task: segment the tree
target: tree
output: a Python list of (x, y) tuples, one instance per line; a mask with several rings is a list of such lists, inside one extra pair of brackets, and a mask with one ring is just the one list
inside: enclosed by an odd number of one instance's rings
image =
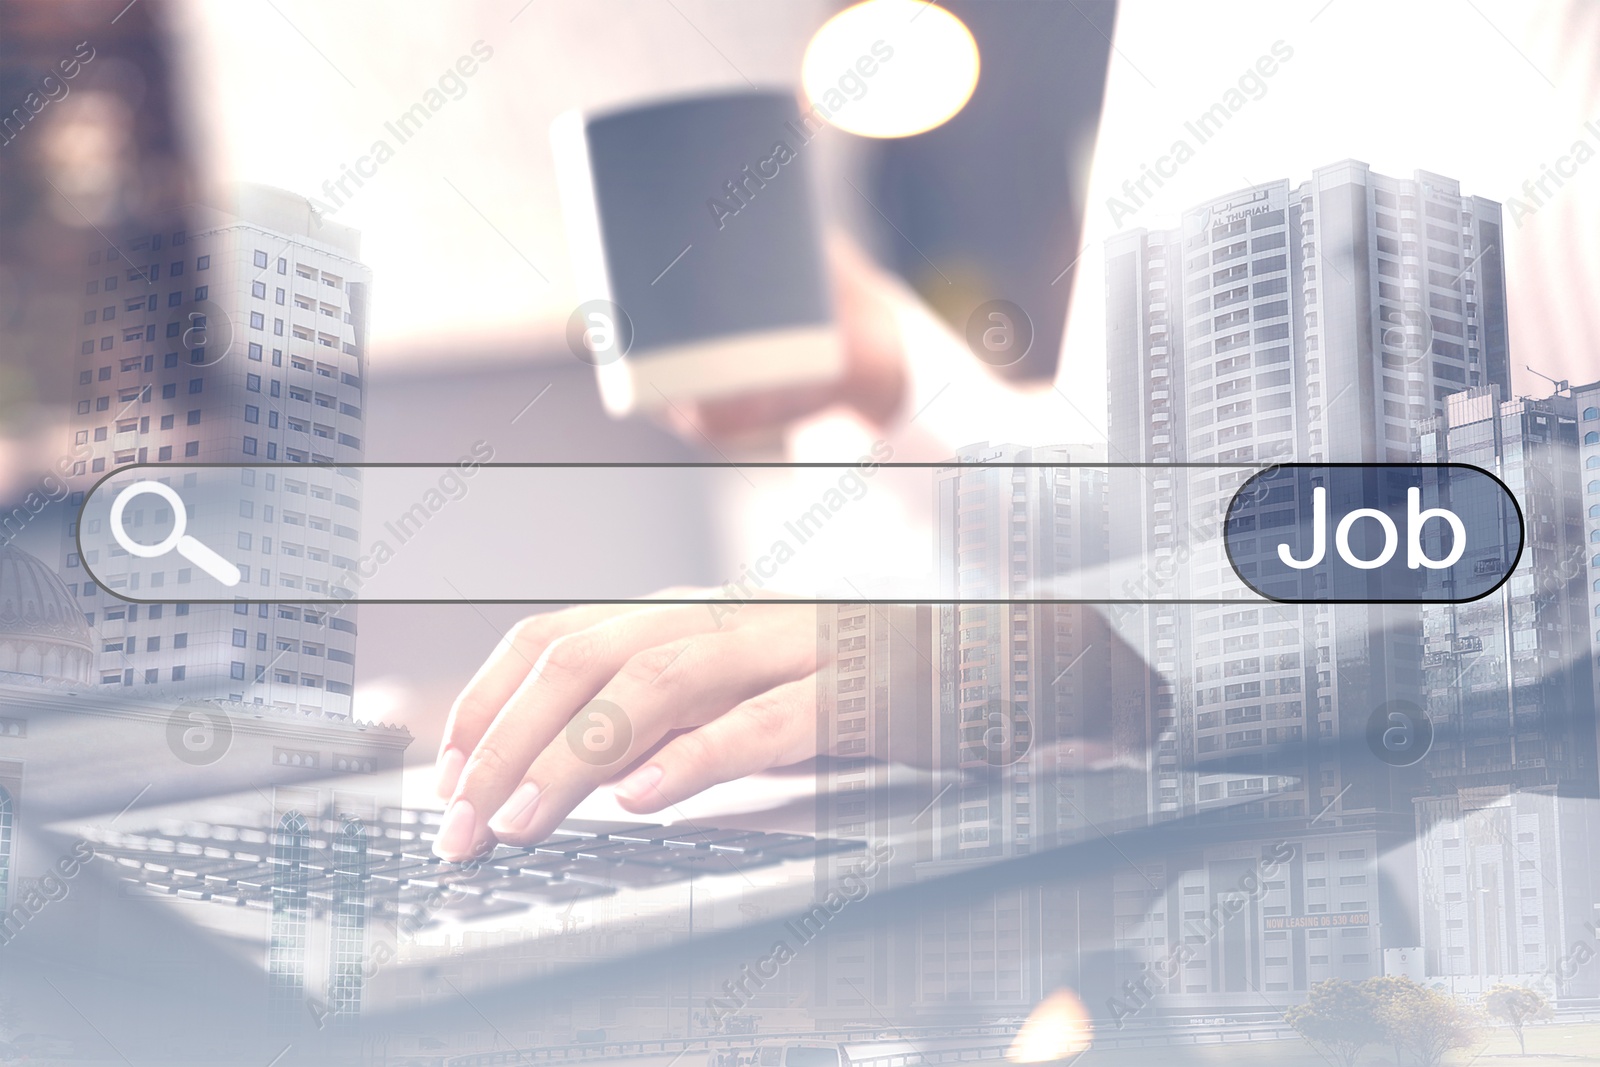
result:
[(1361, 984), (1377, 1002), (1377, 1015), (1396, 1047), (1409, 1051), (1421, 1067), (1439, 1067), (1445, 1054), (1454, 1049), (1467, 1047), (1475, 1043), (1477, 1016), (1473, 1011), (1452, 997), (1421, 985), (1408, 978), (1395, 976), (1369, 978)]
[(1551, 1013), (1549, 1002), (1544, 993), (1528, 987), (1500, 983), (1489, 990), (1484, 999), (1485, 1008), (1490, 1016), (1504, 1021), (1513, 1031), (1518, 1041), (1521, 1054), (1526, 1055), (1524, 1024), (1530, 1020), (1550, 1017)]
[(1367, 1045), (1382, 1040), (1387, 1032), (1380, 1019), (1379, 1004), (1371, 992), (1359, 984), (1334, 978), (1312, 985), (1306, 1002), (1289, 1009), (1284, 1018), (1308, 1041), (1323, 1048), (1345, 1067), (1353, 1067), (1360, 1052)]

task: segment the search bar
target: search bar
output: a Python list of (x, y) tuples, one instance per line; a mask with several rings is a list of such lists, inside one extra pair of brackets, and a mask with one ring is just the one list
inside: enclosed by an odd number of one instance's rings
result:
[[(79, 561), (92, 580), (132, 602), (624, 604), (649, 598), (690, 551), (661, 517), (717, 501), (740, 520), (741, 563), (675, 602), (712, 604), (782, 598), (814, 603), (1013, 603), (1462, 602), (1489, 594), (1509, 577), (1522, 551), (1521, 513), (1506, 486), (1480, 469), (1457, 465), (1223, 464), (937, 463), (731, 464), (487, 464), (468, 458), (456, 463), (134, 465), (108, 474), (84, 496), (78, 524)], [(1441, 515), (1453, 500), (1471, 503), (1459, 518)], [(1279, 558), (1295, 565), (1278, 576), (1268, 571)], [(1331, 540), (1313, 526), (1338, 523)]]

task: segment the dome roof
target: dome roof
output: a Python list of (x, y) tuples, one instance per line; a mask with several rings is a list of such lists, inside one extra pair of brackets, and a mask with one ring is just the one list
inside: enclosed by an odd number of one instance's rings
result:
[(71, 645), (90, 652), (93, 648), (93, 636), (82, 613), (60, 577), (38, 559), (13, 545), (0, 545), (0, 639), (10, 636), (34, 638)]

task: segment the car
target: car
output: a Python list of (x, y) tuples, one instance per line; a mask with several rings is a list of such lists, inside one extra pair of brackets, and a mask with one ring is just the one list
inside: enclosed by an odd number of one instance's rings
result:
[(843, 1045), (833, 1043), (798, 1041), (771, 1041), (759, 1043), (756, 1050), (755, 1067), (850, 1067), (850, 1058)]

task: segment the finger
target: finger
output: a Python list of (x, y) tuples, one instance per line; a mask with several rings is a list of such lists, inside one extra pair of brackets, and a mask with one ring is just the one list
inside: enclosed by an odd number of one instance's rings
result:
[(472, 855), (473, 847), (486, 837), (487, 818), (500, 808), (540, 751), (546, 748), (579, 708), (590, 702), (634, 654), (679, 638), (714, 628), (711, 613), (702, 605), (639, 607), (551, 640), (526, 677), (495, 715), (468, 757), (437, 837), (435, 851), (448, 860)]
[(440, 797), (447, 798), (454, 793), (466, 761), (494, 717), (530, 673), (538, 659), (553, 640), (630, 609), (628, 605), (591, 605), (536, 615), (521, 620), (509, 630), (455, 700), (449, 713), (436, 762), (436, 788)]
[(715, 785), (767, 769), (803, 761), (817, 755), (816, 680), (814, 675), (781, 685), (744, 702), (721, 717), (672, 740), (646, 764), (636, 770), (614, 788), (617, 799), (627, 810), (643, 814), (658, 811)]
[[(587, 605), (526, 617), (509, 630), (452, 705), (436, 759), (436, 789), (443, 799), (455, 793), (467, 756), (475, 749), (492, 720), (526, 678), (553, 640), (638, 608), (630, 604), (616, 605)], [(668, 599), (689, 594), (691, 590), (675, 588), (662, 591), (655, 596)]]
[(636, 655), (539, 755), (488, 825), (498, 839), (524, 845), (544, 840), (576, 806), (596, 788), (648, 752), (671, 730), (702, 725), (776, 686), (815, 674), (816, 648), (809, 626), (766, 625), (691, 636)]

